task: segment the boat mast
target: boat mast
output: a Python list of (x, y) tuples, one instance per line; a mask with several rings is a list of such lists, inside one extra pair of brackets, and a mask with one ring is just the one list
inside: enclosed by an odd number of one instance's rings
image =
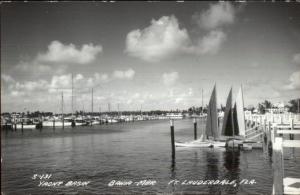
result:
[(233, 149), (234, 147), (234, 143), (235, 133), (234, 122), (234, 118), (232, 117), (234, 117), (233, 113), (234, 111), (234, 107), (231, 107), (231, 119), (232, 127), (233, 141)]
[(93, 115), (93, 87), (92, 89), (92, 97), (91, 102), (92, 100), (91, 105), (91, 111)]
[(62, 113), (62, 120), (64, 120), (64, 105), (63, 94), (63, 90), (61, 95), (62, 99), (62, 105), (61, 103), (62, 109), (61, 107)]
[(72, 83), (71, 90), (72, 91), (71, 98), (71, 102), (72, 116), (74, 112), (74, 98), (73, 94), (74, 96), (73, 91), (73, 72), (72, 74), (72, 78), (71, 76), (72, 80), (71, 85)]
[[(245, 117), (244, 106), (244, 102), (243, 91), (243, 87), (241, 83), (241, 89), (242, 103), (242, 109), (243, 113), (242, 111), (243, 116), (243, 120), (245, 121)], [(246, 125), (244, 121), (244, 127), (246, 130)]]

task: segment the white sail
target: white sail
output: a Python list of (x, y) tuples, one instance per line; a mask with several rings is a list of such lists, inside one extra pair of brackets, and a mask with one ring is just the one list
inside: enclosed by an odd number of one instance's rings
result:
[(240, 137), (241, 136), (245, 136), (245, 123), (244, 108), (244, 104), (243, 95), (242, 86), (241, 86), (238, 93), (235, 103), (236, 112), (237, 120), (237, 124)]
[(207, 134), (203, 136), (207, 137), (205, 136), (211, 136), (215, 139), (218, 139), (219, 137), (218, 124), (218, 120), (217, 103), (217, 98), (216, 89), (216, 85), (215, 85), (211, 95), (207, 111), (206, 132), (205, 130), (205, 134)]

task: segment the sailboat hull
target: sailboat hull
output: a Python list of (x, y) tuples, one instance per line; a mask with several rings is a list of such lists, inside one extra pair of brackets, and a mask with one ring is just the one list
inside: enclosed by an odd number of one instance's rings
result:
[(178, 147), (186, 147), (201, 148), (206, 148), (213, 147), (213, 144), (209, 142), (198, 142), (192, 141), (190, 142), (175, 142), (175, 146)]

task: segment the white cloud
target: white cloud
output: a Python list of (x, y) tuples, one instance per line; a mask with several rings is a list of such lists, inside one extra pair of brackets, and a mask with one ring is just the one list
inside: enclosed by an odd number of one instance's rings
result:
[(193, 19), (203, 28), (208, 31), (204, 36), (196, 37), (196, 40), (200, 40), (196, 44), (191, 41), (188, 32), (185, 28), (180, 28), (177, 18), (173, 15), (169, 16), (163, 16), (157, 20), (151, 19), (151, 25), (141, 30), (137, 29), (132, 31), (127, 34), (125, 52), (129, 55), (146, 61), (153, 62), (159, 61), (163, 59), (169, 58), (177, 54), (186, 53), (199, 55), (212, 54), (216, 54), (220, 49), (226, 38), (226, 34), (220, 27), (234, 23), (235, 19), (236, 9), (228, 2), (218, 2), (220, 3), (210, 5), (209, 9), (201, 13), (194, 14)]
[(139, 58), (148, 61), (158, 61), (162, 59), (166, 58), (176, 53), (183, 48), (189, 44), (189, 37), (186, 29), (180, 29), (178, 22), (175, 16), (164, 16), (157, 20), (152, 19), (151, 25), (142, 30), (138, 29), (132, 31), (127, 34), (126, 43), (126, 52), (131, 56)]
[(296, 54), (293, 56), (293, 61), (296, 63), (300, 65), (300, 53)]
[(170, 86), (172, 85), (178, 80), (179, 76), (178, 72), (173, 72), (169, 73), (164, 73), (162, 76), (163, 82), (166, 86)]
[(7, 83), (11, 83), (16, 81), (9, 75), (5, 74), (1, 74), (1, 80), (2, 80)]
[(219, 30), (214, 30), (212, 31), (211, 31), (199, 41), (198, 45), (190, 48), (189, 50), (193, 53), (200, 54), (216, 54), (220, 49), (222, 45), (226, 39), (226, 34), (223, 32)]
[(233, 6), (228, 2), (218, 2), (220, 3), (212, 4), (210, 5), (209, 9), (204, 12), (200, 14), (198, 13), (193, 15), (193, 19), (197, 22), (200, 27), (205, 29), (207, 30), (211, 30), (222, 26), (228, 24), (232, 24), (235, 20), (235, 14), (236, 12)]
[[(53, 92), (59, 89), (66, 89), (71, 87), (72, 77), (71, 73), (66, 75), (58, 75), (60, 76), (54, 75), (52, 78), (50, 82), (49, 87), (50, 92)], [(75, 77), (76, 79), (76, 76)]]
[(24, 91), (27, 92), (31, 92), (39, 90), (43, 90), (47, 89), (48, 85), (48, 82), (44, 80), (40, 80), (36, 81), (27, 81), (20, 83), (22, 82), (17, 82), (15, 86), (16, 90)]
[(132, 79), (134, 77), (135, 73), (135, 71), (134, 70), (130, 68), (131, 69), (129, 69), (125, 71), (117, 70), (113, 72), (113, 77), (119, 79)]
[(289, 79), (290, 83), (288, 85), (284, 86), (285, 89), (292, 90), (299, 90), (300, 88), (300, 71), (292, 73)]
[(104, 73), (103, 74), (97, 73), (95, 73), (94, 76), (96, 82), (105, 82), (109, 81), (109, 77), (108, 74)]
[(41, 53), (37, 56), (37, 60), (42, 62), (53, 63), (66, 63), (83, 64), (87, 64), (95, 60), (97, 54), (101, 53), (103, 50), (102, 46), (100, 45), (86, 44), (82, 45), (81, 49), (77, 49), (75, 45), (72, 44), (66, 45), (58, 41), (52, 41), (48, 47), (48, 51), (45, 53)]

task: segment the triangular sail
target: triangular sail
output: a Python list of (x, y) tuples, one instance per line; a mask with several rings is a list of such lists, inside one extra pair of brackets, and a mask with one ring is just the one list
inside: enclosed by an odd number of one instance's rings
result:
[(223, 119), (222, 130), (221, 134), (227, 136), (233, 136), (234, 134), (233, 132), (234, 128), (232, 112), (232, 88), (231, 88), (227, 98), (225, 111)]
[(238, 93), (235, 104), (235, 109), (236, 115), (235, 119), (237, 122), (236, 129), (238, 129), (238, 131), (239, 135), (244, 136), (245, 136), (245, 123), (244, 108), (244, 104), (243, 95), (242, 86), (241, 86)]
[(211, 95), (207, 111), (206, 131), (205, 133), (207, 137), (210, 136), (211, 136), (215, 139), (217, 139), (219, 138), (218, 125), (218, 121), (217, 104), (216, 87), (216, 85), (215, 85)]
[(234, 133), (235, 131), (234, 135), (240, 135), (239, 132), (239, 128), (237, 116), (238, 115), (237, 112), (237, 106), (235, 102), (233, 109), (233, 114), (232, 112), (233, 116), (233, 123)]

